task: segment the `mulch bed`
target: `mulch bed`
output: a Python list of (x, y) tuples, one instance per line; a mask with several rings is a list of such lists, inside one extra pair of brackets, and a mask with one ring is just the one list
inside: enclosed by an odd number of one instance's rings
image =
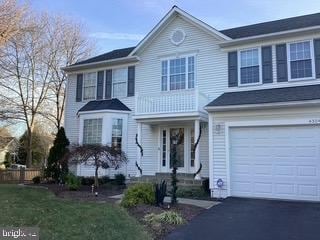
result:
[(159, 240), (165, 239), (168, 234), (177, 228), (183, 225), (173, 225), (165, 223), (161, 223), (161, 225), (157, 225), (151, 224), (143, 220), (144, 216), (151, 213), (158, 214), (169, 210), (174, 211), (180, 214), (186, 222), (184, 223), (186, 224), (193, 218), (197, 215), (204, 211), (205, 209), (190, 205), (182, 204), (178, 204), (168, 209), (168, 204), (162, 208), (154, 206), (146, 205), (141, 205), (128, 209), (129, 214), (133, 216), (142, 224), (146, 226), (147, 231), (149, 231), (153, 238)]
[(67, 187), (63, 185), (53, 184), (28, 184), (28, 186), (35, 186), (44, 187), (53, 192), (57, 197), (65, 199), (69, 199), (73, 200), (82, 201), (101, 202), (102, 203), (107, 202), (114, 203), (117, 199), (108, 198), (111, 196), (118, 195), (123, 193), (125, 188), (124, 186), (120, 186), (109, 184), (104, 185), (100, 186), (98, 192), (98, 196), (95, 196), (94, 192), (93, 194), (91, 186), (81, 186), (79, 190), (77, 191), (70, 191)]

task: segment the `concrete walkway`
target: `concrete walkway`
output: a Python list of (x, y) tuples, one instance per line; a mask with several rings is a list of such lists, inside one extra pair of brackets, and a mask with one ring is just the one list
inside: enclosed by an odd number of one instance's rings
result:
[[(177, 198), (178, 202), (178, 203), (190, 205), (196, 206), (201, 208), (208, 209), (215, 205), (219, 204), (219, 202), (202, 200), (191, 199), (183, 198)], [(110, 196), (109, 198), (115, 199), (119, 199), (115, 202), (117, 203), (120, 203), (122, 198), (123, 198), (123, 194), (119, 194), (119, 195)], [(169, 203), (171, 202), (171, 198), (169, 197), (165, 197), (164, 201), (165, 203)]]

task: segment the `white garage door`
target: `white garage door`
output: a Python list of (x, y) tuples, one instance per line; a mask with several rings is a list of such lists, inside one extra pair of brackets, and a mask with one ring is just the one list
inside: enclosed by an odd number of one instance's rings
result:
[(320, 127), (316, 126), (294, 126), (290, 127), (270, 127), (230, 128), (230, 164), (231, 196), (237, 196), (256, 197), (301, 200), (311, 200), (320, 201)]

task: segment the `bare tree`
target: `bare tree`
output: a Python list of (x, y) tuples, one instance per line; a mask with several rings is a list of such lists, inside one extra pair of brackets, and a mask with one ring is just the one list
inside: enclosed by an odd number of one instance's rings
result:
[(26, 30), (23, 34), (19, 34), (13, 37), (7, 43), (1, 50), (0, 65), (0, 99), (4, 105), (2, 112), (5, 119), (13, 119), (25, 122), (27, 131), (27, 166), (30, 167), (32, 163), (32, 134), (37, 115), (42, 111), (42, 106), (47, 96), (49, 90), (50, 74), (50, 66), (55, 58), (55, 53), (51, 48), (51, 41), (46, 32), (48, 24), (48, 18), (45, 14), (41, 16), (32, 16), (24, 20), (22, 25)]
[(122, 151), (115, 148), (116, 147), (111, 147), (107, 145), (80, 145), (76, 146), (73, 146), (72, 150), (68, 156), (69, 160), (78, 163), (85, 163), (86, 165), (90, 165), (95, 167), (95, 187), (98, 187), (99, 183), (98, 182), (98, 172), (99, 168), (107, 169), (112, 168), (118, 169), (123, 164), (127, 162), (127, 158), (126, 154)]
[(0, 3), (0, 46), (1, 46), (6, 43), (9, 39), (17, 34), (21, 31), (21, 27), (20, 22), (22, 19), (27, 9), (25, 5), (24, 6), (18, 5), (16, 0), (1, 0)]
[(43, 115), (52, 122), (53, 122), (58, 131), (62, 125), (64, 112), (64, 108), (66, 96), (65, 92), (66, 90), (66, 83), (67, 77), (65, 72), (61, 70), (61, 68), (75, 63), (78, 61), (89, 57), (93, 51), (94, 47), (94, 43), (90, 41), (86, 35), (85, 37), (84, 31), (85, 27), (81, 24), (60, 16), (54, 16), (50, 18), (50, 25), (48, 28), (48, 32), (52, 41), (52, 45), (54, 46), (55, 56), (52, 63), (50, 61), (50, 77), (51, 77), (49, 94), (47, 98), (48, 102), (47, 103), (50, 107), (45, 108)]

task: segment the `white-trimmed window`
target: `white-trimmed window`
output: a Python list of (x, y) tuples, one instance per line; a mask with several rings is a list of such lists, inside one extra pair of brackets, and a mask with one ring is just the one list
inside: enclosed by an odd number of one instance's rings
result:
[(120, 150), (122, 149), (122, 145), (123, 127), (123, 119), (114, 118), (113, 120), (112, 118), (112, 147), (115, 147), (115, 149)]
[(260, 52), (259, 48), (253, 48), (255, 49), (241, 50), (239, 56), (240, 54), (239, 60), (240, 64), (239, 73), (240, 85), (253, 84), (259, 83), (261, 81), (260, 78)]
[(102, 136), (102, 118), (97, 118), (99, 119), (85, 119), (83, 123), (83, 144), (101, 144)]
[(127, 95), (127, 88), (128, 72), (128, 68), (118, 68), (112, 70), (113, 74), (112, 82), (113, 88), (112, 86), (113, 92), (112, 90), (114, 99), (115, 98), (119, 98), (126, 97)]
[(301, 79), (312, 78), (313, 76), (313, 70), (312, 63), (313, 55), (312, 50), (311, 41), (302, 41), (304, 42), (289, 43), (289, 57), (290, 79)]
[(91, 72), (89, 73), (84, 73), (83, 76), (83, 100), (95, 100), (96, 98), (96, 91), (97, 77), (96, 72)]
[(165, 60), (161, 62), (162, 75), (161, 80), (161, 91), (175, 90), (186, 89), (194, 88), (195, 82), (195, 56), (190, 56), (188, 57), (177, 58)]

